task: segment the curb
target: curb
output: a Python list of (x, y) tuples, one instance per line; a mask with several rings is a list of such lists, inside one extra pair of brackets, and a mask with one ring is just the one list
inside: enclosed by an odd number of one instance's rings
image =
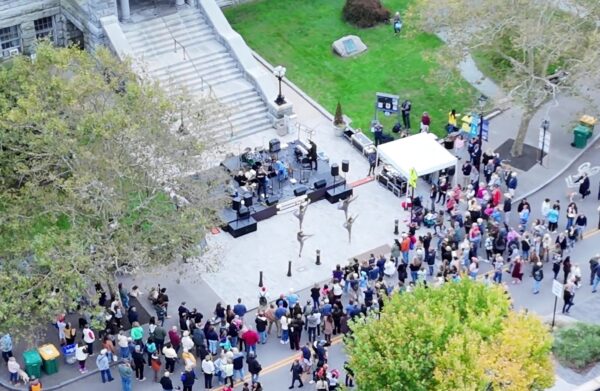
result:
[(592, 145), (596, 143), (600, 138), (600, 131), (594, 139), (589, 142), (581, 151), (562, 168), (547, 181), (544, 183), (534, 188), (528, 192), (515, 198), (512, 204), (515, 204), (523, 199), (528, 197), (541, 190), (557, 179), (560, 176), (572, 166), (574, 162), (580, 158), (585, 153), (590, 149)]
[[(59, 390), (66, 386), (84, 379), (93, 375), (99, 374), (101, 370), (96, 369), (90, 370), (84, 374), (75, 377), (64, 381), (61, 383), (51, 386), (43, 386), (43, 391), (48, 391)], [(0, 380), (0, 386), (5, 389), (13, 391), (23, 391), (27, 388), (20, 387), (22, 386), (17, 387), (7, 383), (6, 384), (4, 380)], [(111, 368), (116, 366), (119, 363), (112, 363), (110, 365)], [(113, 378), (117, 381), (119, 379), (116, 377)], [(41, 377), (42, 382), (43, 384), (43, 377)]]

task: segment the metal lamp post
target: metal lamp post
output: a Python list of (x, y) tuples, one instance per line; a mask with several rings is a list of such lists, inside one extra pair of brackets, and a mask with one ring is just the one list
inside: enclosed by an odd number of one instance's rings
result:
[(541, 150), (540, 155), (540, 165), (543, 165), (544, 152), (547, 147), (545, 144), (546, 142), (546, 135), (549, 128), (550, 122), (546, 119), (544, 119), (541, 124), (542, 134)]
[(279, 92), (275, 102), (278, 105), (282, 105), (286, 103), (284, 96), (282, 94), (282, 80), (285, 75), (286, 71), (286, 68), (280, 65), (273, 69), (273, 74), (277, 77), (279, 86)]

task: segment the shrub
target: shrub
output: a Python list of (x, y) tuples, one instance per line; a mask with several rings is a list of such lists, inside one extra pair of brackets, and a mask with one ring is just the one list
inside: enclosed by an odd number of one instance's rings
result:
[(553, 349), (555, 355), (560, 362), (566, 366), (577, 370), (581, 370), (596, 362), (600, 361), (600, 326), (582, 323), (577, 323), (576, 325), (559, 330), (556, 336)]
[(380, 0), (347, 0), (343, 9), (343, 19), (348, 22), (358, 27), (363, 28), (372, 27), (380, 23), (388, 22), (390, 18), (390, 11), (383, 7)]
[(334, 117), (334, 125), (343, 125), (344, 123), (343, 115), (342, 110), (341, 104), (338, 100)]

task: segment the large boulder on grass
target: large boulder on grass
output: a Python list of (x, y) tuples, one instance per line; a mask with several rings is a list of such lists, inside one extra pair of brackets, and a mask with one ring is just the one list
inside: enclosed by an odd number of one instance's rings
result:
[(358, 36), (353, 35), (349, 35), (341, 38), (333, 42), (332, 47), (335, 53), (342, 57), (350, 57), (361, 53), (367, 50), (367, 47)]
[(347, 0), (343, 9), (343, 19), (351, 24), (361, 28), (366, 28), (375, 26), (381, 23), (385, 23), (390, 20), (390, 11), (383, 6), (380, 0)]

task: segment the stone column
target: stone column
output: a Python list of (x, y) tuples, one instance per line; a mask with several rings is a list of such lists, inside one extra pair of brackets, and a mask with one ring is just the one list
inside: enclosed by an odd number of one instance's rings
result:
[(120, 6), (121, 12), (120, 19), (122, 22), (126, 22), (130, 21), (131, 17), (130, 10), (130, 5), (129, 0), (120, 0)]

